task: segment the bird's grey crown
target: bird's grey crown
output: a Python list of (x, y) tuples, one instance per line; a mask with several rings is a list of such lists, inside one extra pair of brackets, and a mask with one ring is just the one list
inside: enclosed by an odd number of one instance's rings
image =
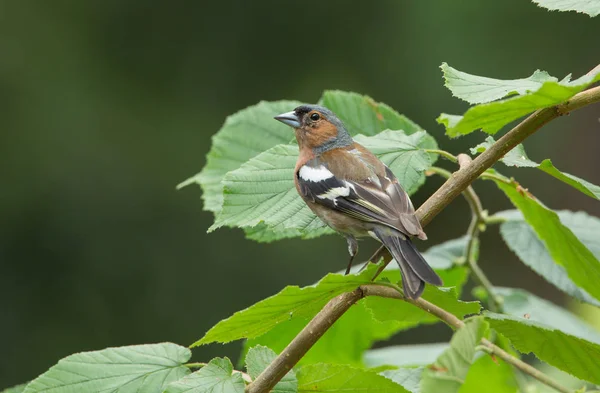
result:
[(303, 105), (296, 108), (294, 111), (299, 118), (302, 119), (304, 115), (312, 111), (317, 111), (323, 115), (329, 122), (336, 126), (338, 132), (337, 137), (329, 140), (312, 150), (317, 154), (320, 154), (333, 149), (348, 146), (353, 144), (353, 140), (342, 121), (338, 118), (334, 112), (327, 108), (319, 105)]

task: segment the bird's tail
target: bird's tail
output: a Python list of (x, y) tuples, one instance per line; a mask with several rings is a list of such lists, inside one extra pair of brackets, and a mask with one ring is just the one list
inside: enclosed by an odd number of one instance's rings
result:
[(442, 280), (432, 268), (427, 263), (408, 236), (390, 231), (388, 228), (383, 229), (377, 228), (373, 231), (377, 237), (390, 252), (399, 265), (402, 277), (403, 289), (406, 296), (412, 299), (420, 297), (424, 290), (426, 283), (438, 286), (443, 285)]

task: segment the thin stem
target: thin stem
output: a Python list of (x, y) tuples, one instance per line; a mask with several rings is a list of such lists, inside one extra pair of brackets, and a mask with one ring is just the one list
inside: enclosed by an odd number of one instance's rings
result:
[[(444, 209), (476, 179), (496, 162), (525, 139), (551, 120), (564, 114), (600, 100), (600, 86), (577, 94), (565, 104), (536, 111), (497, 141), (492, 146), (450, 177), (415, 213), (424, 227)], [(246, 388), (247, 393), (264, 393), (270, 391), (282, 378), (335, 322), (357, 301), (365, 295), (360, 287), (355, 290), (338, 296), (331, 300), (290, 343), (274, 361), (251, 383)], [(570, 391), (552, 379), (518, 359), (514, 358), (487, 340), (481, 341), (493, 351), (493, 353), (544, 383), (564, 393)], [(406, 300), (428, 312), (455, 328), (459, 328), (465, 324), (453, 315), (421, 298), (414, 300)], [(388, 264), (391, 259), (389, 252), (380, 253)], [(394, 288), (380, 287), (394, 292), (397, 296), (401, 296)]]
[[(485, 222), (486, 219), (480, 200), (472, 187), (473, 186), (469, 186), (463, 191), (463, 195), (471, 207), (472, 203), (473, 204), (479, 207), (476, 212), (478, 218), (481, 222)], [(448, 179), (452, 178), (452, 173), (442, 168), (436, 167), (429, 167), (428, 171), (439, 175)]]
[(487, 294), (489, 309), (495, 312), (500, 312), (502, 302), (500, 299), (495, 293), (494, 287), (483, 271), (477, 263), (477, 260), (474, 256), (475, 252), (473, 248), (477, 247), (478, 235), (479, 231), (477, 229), (475, 233), (471, 234), (467, 248), (468, 252), (466, 259), (469, 265), (471, 271), (476, 282), (484, 288)]
[(507, 219), (503, 217), (499, 216), (490, 216), (485, 219), (486, 225), (492, 225), (501, 224), (507, 221)]
[[(465, 251), (465, 259), (469, 265), (475, 281), (485, 289), (488, 296), (489, 302), (490, 310), (497, 312), (500, 308), (500, 302), (494, 294), (493, 286), (485, 274), (478, 265), (476, 255), (478, 239), (481, 224), (486, 224), (488, 219), (485, 214), (479, 198), (472, 187), (470, 186), (462, 193), (468, 203), (472, 213), (471, 221), (467, 232), (468, 242)], [(436, 167), (431, 167), (429, 171), (440, 175), (447, 178), (453, 176), (450, 172), (444, 169)], [(463, 166), (470, 164), (470, 158), (466, 159), (460, 156)]]
[(437, 154), (455, 163), (458, 162), (458, 158), (449, 152), (443, 150), (435, 149), (423, 149), (425, 152)]
[[(421, 298), (414, 300), (404, 298), (402, 295), (390, 288), (376, 285), (363, 285), (361, 288), (365, 296), (377, 296), (400, 299), (407, 301), (412, 304), (435, 316), (453, 329), (459, 329), (465, 326), (465, 323), (452, 314), (429, 302)], [(563, 393), (573, 393), (573, 391), (563, 386), (547, 375), (508, 353), (497, 346), (487, 339), (483, 338), (481, 341), (482, 348), (491, 355), (497, 356), (518, 369), (530, 375), (541, 382)]]
[[(468, 241), (465, 253), (465, 258), (470, 268), (472, 274), (475, 281), (484, 288), (487, 294), (489, 307), (491, 311), (498, 312), (501, 308), (501, 302), (495, 294), (494, 288), (492, 284), (478, 264), (478, 259), (479, 235), (481, 226), (486, 224), (486, 217), (480, 199), (470, 185), (466, 190), (470, 190), (470, 196), (467, 200), (471, 211), (472, 218), (467, 233)], [(461, 168), (466, 168), (473, 162), (469, 156), (462, 154), (459, 157), (459, 163)]]
[(246, 393), (262, 393), (270, 391), (297, 363), (327, 330), (357, 301), (363, 297), (362, 289), (358, 288), (356, 290), (339, 295), (328, 302), (325, 306), (291, 342), (269, 366), (250, 384), (246, 388)]
[(505, 183), (510, 184), (511, 180), (508, 178), (497, 173), (485, 172), (478, 176), (482, 179), (486, 179), (495, 180)]
[(574, 393), (574, 391), (562, 385), (558, 382), (547, 375), (528, 364), (515, 357), (512, 356), (488, 340), (484, 338), (481, 343), (488, 349), (488, 353), (497, 356), (513, 366), (536, 379), (546, 385), (551, 387), (560, 392), (565, 393)]
[(201, 368), (207, 365), (207, 363), (204, 363), (199, 362), (195, 363), (187, 363), (183, 365), (187, 367), (190, 368)]

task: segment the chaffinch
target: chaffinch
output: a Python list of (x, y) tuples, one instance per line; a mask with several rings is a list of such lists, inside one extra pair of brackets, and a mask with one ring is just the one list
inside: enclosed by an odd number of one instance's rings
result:
[(370, 236), (381, 242), (390, 252), (400, 267), (405, 295), (416, 300), (423, 292), (426, 282), (435, 285), (442, 285), (442, 280), (426, 262), (411, 240), (411, 235), (423, 240), (427, 238), (415, 214), (413, 205), (391, 170), (363, 146), (353, 141), (341, 120), (329, 109), (316, 105), (303, 105), (290, 112), (279, 115), (274, 118), (294, 128), (300, 152), (296, 165), (294, 178), (297, 191), (313, 212), (326, 224), (346, 237), (350, 258), (346, 275), (349, 271), (354, 257), (358, 251), (357, 237)]

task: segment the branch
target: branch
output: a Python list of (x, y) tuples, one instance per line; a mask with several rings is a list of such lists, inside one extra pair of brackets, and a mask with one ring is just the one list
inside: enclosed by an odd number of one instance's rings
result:
[(447, 159), (452, 162), (458, 162), (458, 158), (450, 153), (446, 151), (437, 149), (423, 149), (423, 151), (430, 153), (437, 154)]
[(361, 288), (357, 288), (356, 290), (342, 294), (329, 301), (326, 305), (288, 345), (266, 369), (250, 384), (246, 388), (246, 393), (262, 393), (270, 391), (297, 363), (327, 330), (356, 302), (364, 296)]
[[(475, 192), (472, 186), (469, 186), (465, 192), (472, 214), (472, 218), (467, 232), (468, 238), (468, 242), (465, 254), (465, 257), (476, 282), (484, 288), (487, 293), (489, 307), (491, 311), (498, 312), (501, 308), (501, 301), (496, 295), (492, 284), (478, 264), (478, 260), (477, 256), (478, 252), (480, 227), (486, 223), (486, 217), (480, 200), (478, 196)], [(472, 161), (470, 157), (464, 154), (459, 154), (458, 161), (461, 168), (468, 167)]]
[[(435, 316), (454, 329), (459, 329), (465, 325), (465, 323), (452, 314), (421, 298), (414, 300), (406, 298), (392, 288), (375, 285), (365, 285), (360, 287), (365, 296), (380, 296), (401, 299), (414, 305)], [(497, 356), (513, 366), (526, 373), (543, 383), (563, 393), (573, 393), (573, 391), (563, 386), (542, 372), (508, 353), (488, 340), (484, 338), (481, 341), (483, 348), (491, 355)]]
[[(478, 156), (467, 166), (461, 167), (459, 171), (453, 173), (451, 177), (429, 198), (416, 210), (416, 215), (424, 227), (443, 210), (474, 181), (482, 174), (511, 150), (552, 120), (588, 105), (600, 101), (600, 85), (579, 93), (572, 97), (568, 102), (536, 111), (496, 141), (493, 145)], [(386, 261), (391, 258), (385, 247), (381, 246), (380, 254), (386, 256)], [(493, 175), (486, 174), (490, 179)]]
[(547, 375), (537, 369), (515, 357), (512, 356), (488, 340), (484, 338), (481, 341), (485, 349), (490, 355), (494, 355), (499, 357), (509, 364), (510, 364), (523, 372), (529, 375), (546, 385), (551, 387), (560, 392), (565, 393), (574, 393), (574, 391), (562, 385)]
[(433, 315), (445, 323), (453, 329), (457, 329), (465, 325), (459, 318), (434, 304), (427, 301), (422, 298), (412, 299), (404, 297), (403, 294), (391, 287), (374, 284), (362, 285), (360, 288), (365, 296), (378, 296), (403, 300), (416, 306)]
[[(478, 285), (483, 286), (487, 293), (489, 301), (490, 310), (497, 312), (500, 308), (501, 301), (494, 294), (493, 286), (485, 274), (477, 264), (477, 252), (479, 234), (481, 225), (485, 225), (488, 221), (479, 198), (472, 186), (469, 186), (462, 192), (470, 208), (472, 215), (467, 233), (468, 241), (465, 251), (465, 261), (469, 264), (471, 272)], [(452, 174), (447, 170), (437, 167), (431, 167), (428, 171), (435, 173), (447, 179), (451, 178)], [(459, 154), (457, 160), (461, 168), (468, 166), (473, 160), (465, 154)], [(378, 259), (370, 259), (376, 262)]]
[(470, 184), (480, 175), (511, 150), (550, 121), (556, 118), (595, 102), (600, 101), (600, 86), (579, 93), (566, 103), (536, 111), (502, 137), (488, 149), (478, 156), (467, 166), (454, 173), (452, 177), (445, 183), (418, 209), (416, 213), (423, 226), (427, 224), (444, 209)]
[[(511, 150), (550, 121), (569, 112), (600, 100), (600, 86), (579, 93), (565, 104), (536, 111), (515, 127), (469, 164), (456, 172), (417, 210), (416, 214), (424, 227), (444, 209), (478, 177)], [(270, 391), (331, 326), (357, 301), (364, 296), (363, 287), (333, 298), (290, 343), (274, 361), (251, 383), (246, 388), (246, 393), (264, 393)], [(416, 300), (410, 300), (411, 303), (436, 316), (451, 326), (460, 327), (464, 322), (436, 306), (420, 298)], [(535, 377), (534, 369), (516, 358), (512, 361), (522, 363), (521, 369)], [(537, 378), (542, 382), (554, 387), (563, 392), (569, 391), (557, 383)], [(487, 346), (491, 345), (494, 353), (500, 355), (504, 351), (490, 343), (483, 343)], [(382, 253), (388, 263), (391, 259), (389, 253)]]

